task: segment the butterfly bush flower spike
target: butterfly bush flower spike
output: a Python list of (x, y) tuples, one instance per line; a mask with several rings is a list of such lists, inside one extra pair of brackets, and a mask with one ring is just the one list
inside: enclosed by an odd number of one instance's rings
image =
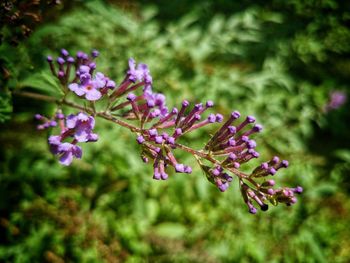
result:
[[(240, 112), (234, 110), (226, 119), (222, 114), (213, 112), (214, 102), (210, 100), (194, 103), (184, 99), (180, 105), (169, 110), (165, 95), (153, 91), (153, 80), (148, 66), (143, 63), (137, 63), (133, 58), (129, 59), (126, 71), (119, 84), (97, 71), (96, 58), (100, 55), (96, 49), (89, 55), (79, 50), (74, 58), (67, 50), (62, 49), (59, 57), (55, 60), (51, 55), (47, 57), (51, 72), (59, 80), (66, 97), (70, 93), (84, 101), (84, 106), (79, 106), (80, 112), (66, 115), (59, 109), (52, 119), (38, 114), (34, 118), (39, 122), (38, 129), (41, 130), (49, 128), (61, 130), (58, 134), (50, 136), (48, 140), (51, 152), (59, 157), (59, 162), (63, 165), (70, 165), (75, 158), (81, 159), (82, 155), (81, 143), (98, 142), (98, 135), (93, 132), (95, 125), (95, 115), (127, 128), (135, 134), (135, 139), (141, 150), (141, 160), (153, 166), (153, 179), (159, 181), (168, 180), (175, 176), (184, 176), (193, 172), (193, 168), (187, 164), (181, 162), (177, 156), (177, 151), (185, 151), (194, 156), (206, 178), (219, 192), (226, 193), (233, 182), (238, 184), (244, 202), (247, 206), (249, 213), (256, 214), (258, 210), (267, 211), (270, 204), (275, 205), (281, 203), (291, 206), (297, 202), (296, 196), (304, 191), (302, 187), (276, 187), (276, 182), (270, 178), (289, 166), (289, 162), (276, 156), (260, 164), (248, 174), (245, 164), (256, 161), (260, 156), (255, 138), (263, 129), (262, 125), (256, 123), (255, 117), (251, 116), (242, 117)], [(186, 135), (200, 129), (211, 129), (211, 135), (201, 149), (194, 149), (181, 143)], [(335, 94), (329, 107), (335, 108), (344, 102), (344, 96)], [(103, 96), (108, 103), (105, 110), (98, 112), (91, 102), (101, 103)]]

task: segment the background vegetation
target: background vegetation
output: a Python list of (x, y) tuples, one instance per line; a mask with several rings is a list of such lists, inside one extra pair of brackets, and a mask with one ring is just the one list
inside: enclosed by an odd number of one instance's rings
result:
[[(4, 40), (0, 47), (0, 59), (2, 71), (0, 101), (0, 224), (0, 261), (5, 262), (322, 262), (350, 262), (350, 231), (348, 225), (350, 217), (350, 163), (349, 102), (334, 111), (324, 112), (331, 91), (340, 90), (348, 94), (350, 70), (350, 4), (341, 0), (307, 1), (208, 1), (95, 1), (63, 1), (27, 39), (14, 46)], [(228, 114), (233, 109), (255, 116), (265, 129), (257, 139), (262, 161), (276, 154), (290, 160), (291, 166), (275, 178), (279, 185), (302, 185), (305, 191), (294, 207), (279, 206), (254, 216), (248, 213), (235, 184), (227, 193), (221, 193), (207, 181), (190, 155), (181, 156), (185, 163), (192, 164), (195, 170), (192, 175), (171, 174), (168, 182), (153, 181), (151, 167), (141, 163), (134, 135), (99, 119), (96, 127), (101, 139), (96, 143), (84, 146), (84, 157), (68, 168), (60, 166), (48, 150), (46, 131), (36, 131), (33, 116), (37, 112), (52, 114), (55, 106), (10, 95), (13, 89), (24, 89), (49, 94), (54, 92), (54, 85), (44, 58), (49, 54), (57, 54), (61, 47), (73, 52), (80, 50), (87, 52), (94, 48), (101, 50), (97, 69), (120, 82), (130, 56), (149, 65), (154, 79), (154, 89), (167, 95), (168, 106), (178, 105), (185, 98), (195, 102), (211, 99), (216, 102), (216, 111)], [(207, 138), (208, 130), (195, 133), (183, 142), (199, 148)], [(2, 27), (3, 38), (12, 35), (11, 25)]]

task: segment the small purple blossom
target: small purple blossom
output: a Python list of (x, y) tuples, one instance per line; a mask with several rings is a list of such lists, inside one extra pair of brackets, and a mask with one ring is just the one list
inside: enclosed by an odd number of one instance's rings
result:
[(223, 116), (220, 114), (216, 114), (215, 118), (216, 116), (216, 122), (221, 123), (223, 120)]
[(68, 57), (67, 60), (68, 63), (74, 63), (75, 61), (76, 60), (72, 57)]
[(148, 66), (145, 64), (141, 63), (137, 65), (136, 64), (135, 60), (132, 58), (130, 58), (129, 61), (129, 68), (127, 72), (128, 77), (130, 81), (134, 82), (139, 81), (145, 81), (146, 84), (152, 84), (152, 78), (149, 71)]
[(129, 93), (127, 97), (128, 100), (131, 101), (135, 101), (135, 100), (137, 96), (135, 94), (131, 93)]
[[(98, 55), (98, 50), (92, 50), (91, 57), (87, 54), (81, 51), (78, 51), (75, 58), (71, 56), (69, 56), (69, 52), (65, 49), (61, 49), (61, 56), (57, 57), (58, 71), (53, 63), (53, 59), (50, 55), (46, 58), (49, 63), (52, 74), (58, 78), (61, 83), (65, 86), (70, 83), (72, 83), (67, 87), (74, 92), (79, 96), (85, 95), (85, 99), (92, 101), (98, 100), (103, 95), (107, 93), (108, 89), (112, 89), (115, 87), (115, 83), (107, 78), (101, 73), (97, 73), (94, 77), (92, 76), (93, 72), (96, 67), (95, 59)], [(70, 73), (72, 69), (76, 73), (76, 77), (72, 80), (70, 80), (71, 75)], [(79, 81), (76, 80), (79, 76)]]
[(140, 145), (141, 144), (144, 142), (145, 142), (145, 141), (144, 137), (140, 135), (140, 136), (137, 137), (137, 141)]
[(346, 103), (347, 99), (347, 95), (345, 92), (337, 90), (333, 91), (329, 94), (329, 100), (325, 107), (325, 111), (335, 110), (339, 108)]
[[(79, 146), (75, 145), (80, 142), (94, 142), (98, 140), (98, 135), (92, 132), (95, 124), (94, 118), (84, 113), (79, 113), (76, 115), (71, 114), (66, 117), (66, 121), (64, 124), (64, 116), (61, 112), (55, 113), (59, 118), (60, 125), (62, 130), (60, 135), (54, 135), (50, 136), (48, 140), (50, 147), (52, 153), (59, 156), (60, 163), (67, 166), (71, 164), (73, 158), (81, 158), (82, 154), (82, 150)], [(70, 142), (66, 141), (73, 136), (73, 140)]]
[(95, 136), (92, 132), (93, 128), (94, 128), (95, 122), (94, 118), (85, 114), (81, 112), (82, 113), (80, 113), (76, 115), (71, 115), (67, 116), (67, 121), (66, 121), (68, 130), (69, 129), (74, 129), (75, 131), (74, 138), (79, 142), (86, 142), (90, 140), (88, 139), (96, 140), (96, 134)]
[(206, 102), (206, 107), (209, 108), (213, 107), (214, 106), (214, 102), (210, 100)]
[(99, 51), (97, 50), (93, 50), (91, 53), (92, 57), (96, 58), (97, 57), (99, 56)]
[(73, 159), (73, 157), (81, 159), (82, 155), (82, 151), (80, 147), (71, 143), (65, 142), (61, 142), (62, 137), (60, 136), (50, 136), (48, 140), (49, 140), (49, 143), (52, 154), (53, 153), (60, 156), (59, 160), (61, 164), (65, 165), (66, 166), (70, 165)]
[(189, 166), (185, 166), (184, 168), (184, 172), (188, 174), (192, 173), (192, 168)]
[(67, 50), (65, 49), (61, 49), (61, 54), (65, 57), (67, 57), (69, 54)]
[(43, 130), (49, 128), (56, 127), (60, 121), (60, 120), (64, 119), (64, 115), (60, 112), (62, 111), (58, 111), (52, 118), (46, 117), (40, 114), (35, 114), (34, 118), (39, 121), (41, 121), (41, 124), (37, 125), (37, 129), (39, 130)]
[(40, 120), (44, 118), (43, 117), (41, 114), (35, 114), (35, 116), (34, 116), (36, 120)]
[(48, 138), (49, 143), (51, 152), (54, 154), (58, 154), (59, 153), (58, 148), (61, 143), (61, 136), (53, 135)]
[(185, 171), (185, 166), (182, 164), (176, 164), (175, 167), (175, 171), (179, 173), (184, 173)]
[(80, 147), (70, 143), (65, 142), (65, 143), (60, 144), (58, 147), (58, 155), (60, 155), (59, 162), (60, 160), (60, 163), (66, 166), (70, 165), (73, 160), (73, 157), (81, 159), (82, 155), (82, 151)]
[(158, 109), (159, 110), (159, 114), (156, 116), (161, 118), (166, 116), (168, 113), (168, 109), (166, 105), (166, 99), (164, 95), (159, 93), (154, 93), (149, 90), (145, 92), (144, 93), (144, 98), (146, 99), (147, 103), (147, 104), (154, 105), (156, 108), (151, 111), (152, 112), (153, 112)]
[(61, 65), (62, 65), (66, 62), (65, 61), (62, 57), (58, 57), (57, 59), (57, 63)]
[(106, 86), (108, 89), (114, 89), (116, 86), (115, 82), (112, 80), (108, 80)]
[(60, 120), (62, 120), (66, 117), (65, 116), (62, 112), (58, 112), (57, 114), (56, 112), (56, 118)]
[(97, 73), (96, 74), (94, 78), (92, 78), (90, 74), (85, 72), (86, 68), (81, 68), (79, 72), (84, 74), (80, 74), (80, 84), (76, 83), (73, 83), (69, 85), (69, 89), (74, 92), (79, 96), (86, 96), (84, 97), (88, 100), (93, 101), (99, 100), (102, 96), (101, 89), (105, 87), (107, 83), (106, 78), (103, 74), (99, 72)]

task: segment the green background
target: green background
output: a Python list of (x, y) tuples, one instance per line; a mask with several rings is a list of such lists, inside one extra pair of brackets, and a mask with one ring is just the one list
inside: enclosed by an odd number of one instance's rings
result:
[[(28, 39), (22, 40), (16, 48), (5, 41), (0, 46), (0, 64), (11, 73), (10, 77), (1, 77), (0, 120), (0, 262), (350, 262), (349, 200), (350, 180), (350, 129), (349, 102), (334, 111), (324, 112), (331, 91), (340, 90), (348, 94), (350, 79), (350, 4), (340, 0), (316, 1), (224, 1), (139, 1), (65, 1), (53, 8)], [(235, 180), (227, 192), (221, 193), (208, 182), (191, 156), (176, 151), (178, 158), (194, 168), (191, 175), (171, 173), (168, 181), (152, 180), (152, 166), (143, 164), (139, 156), (139, 148), (132, 133), (101, 119), (97, 120), (96, 131), (100, 136), (99, 142), (83, 145), (83, 160), (75, 160), (70, 167), (63, 167), (49, 151), (47, 141), (50, 131), (37, 131), (33, 115), (37, 113), (53, 114), (55, 105), (12, 95), (10, 91), (20, 89), (54, 95), (56, 83), (50, 75), (45, 59), (48, 54), (56, 56), (62, 47), (73, 53), (79, 50), (88, 52), (95, 48), (99, 50), (98, 69), (117, 82), (122, 81), (129, 57), (148, 64), (154, 80), (154, 91), (165, 93), (169, 107), (179, 105), (184, 98), (194, 102), (216, 101), (214, 111), (227, 115), (233, 110), (238, 110), (244, 115), (254, 115), (264, 126), (263, 134), (255, 137), (262, 158), (243, 168), (248, 170), (275, 155), (290, 160), (290, 167), (278, 173), (275, 178), (278, 186), (303, 186), (304, 190), (296, 205), (289, 207), (281, 205), (254, 216), (248, 213)], [(195, 132), (182, 140), (184, 144), (199, 148), (208, 138), (214, 127)], [(1, 28), (4, 36), (12, 35), (11, 24)]]

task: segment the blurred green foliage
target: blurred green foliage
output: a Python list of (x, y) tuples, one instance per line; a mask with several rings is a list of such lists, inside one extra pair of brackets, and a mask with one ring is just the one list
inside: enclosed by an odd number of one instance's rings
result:
[[(155, 5), (144, 5), (150, 1), (133, 2), (127, 6), (124, 2), (110, 3), (95, 1), (77, 2), (69, 12), (62, 14), (54, 23), (47, 22), (35, 31), (31, 37), (16, 48), (6, 44), (0, 45), (0, 59), (12, 76), (1, 79), (0, 120), (12, 119), (1, 125), (0, 190), (0, 259), (5, 262), (257, 262), (350, 262), (349, 228), (349, 178), (350, 164), (349, 103), (337, 110), (327, 113), (323, 111), (330, 91), (335, 89), (347, 92), (350, 68), (349, 5), (342, 1), (246, 1), (222, 1), (152, 1)], [(61, 167), (47, 149), (46, 132), (37, 132), (32, 117), (35, 112), (52, 113), (55, 106), (13, 96), (13, 106), (8, 94), (11, 89), (28, 89), (47, 94), (56, 94), (56, 84), (50, 77), (45, 62), (46, 55), (57, 53), (62, 46), (70, 51), (98, 49), (102, 53), (98, 60), (98, 70), (121, 82), (127, 59), (131, 56), (149, 65), (154, 79), (154, 90), (165, 93), (170, 106), (177, 105), (185, 98), (195, 102), (211, 99), (216, 102), (216, 111), (227, 114), (233, 109), (256, 116), (265, 128), (263, 134), (257, 138), (261, 160), (266, 160), (276, 153), (291, 161), (291, 167), (276, 177), (278, 185), (303, 185), (305, 192), (294, 207), (273, 207), (266, 213), (255, 216), (248, 214), (235, 184), (227, 193), (220, 193), (208, 183), (198, 167), (189, 175), (171, 174), (168, 182), (153, 181), (151, 167), (142, 164), (134, 136), (122, 129), (101, 120), (97, 121), (97, 130), (101, 138), (98, 143), (85, 146), (83, 159), (66, 168)], [(191, 134), (183, 142), (197, 148), (202, 146), (211, 130)], [(194, 166), (195, 160), (178, 152), (179, 158)]]

